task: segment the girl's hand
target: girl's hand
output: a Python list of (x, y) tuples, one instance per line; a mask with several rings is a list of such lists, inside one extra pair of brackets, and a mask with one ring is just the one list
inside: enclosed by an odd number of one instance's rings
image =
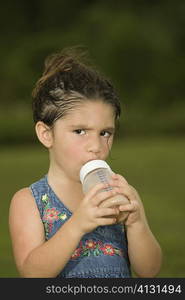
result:
[(124, 177), (118, 174), (112, 174), (112, 179), (109, 183), (114, 189), (118, 194), (121, 194), (127, 197), (130, 202), (129, 204), (120, 205), (119, 207), (119, 211), (122, 212), (129, 212), (128, 216), (124, 224), (128, 226), (133, 224), (137, 222), (146, 222), (146, 219), (144, 211), (143, 205), (139, 196), (139, 195), (135, 189), (130, 185), (128, 183)]
[(109, 185), (108, 184), (100, 183), (95, 186), (87, 193), (77, 209), (74, 213), (72, 217), (83, 234), (87, 233), (95, 229), (96, 227), (101, 226), (115, 224), (116, 222), (116, 216), (119, 212), (117, 208), (109, 208), (111, 207), (103, 208), (99, 207), (100, 203), (105, 200), (115, 195), (116, 191), (112, 190), (108, 191), (102, 191), (102, 189), (106, 189)]

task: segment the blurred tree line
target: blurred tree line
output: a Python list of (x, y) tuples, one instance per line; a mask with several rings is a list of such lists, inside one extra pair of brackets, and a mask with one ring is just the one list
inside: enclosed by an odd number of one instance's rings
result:
[(1, 56), (0, 81), (0, 138), (2, 142), (29, 142), (35, 140), (33, 126), (31, 108), (31, 93), (34, 84), (41, 74), (45, 57), (52, 52), (56, 52), (67, 46), (81, 45), (87, 47), (93, 62), (106, 75), (111, 78), (120, 96), (123, 110), (120, 129), (121, 134), (176, 134), (181, 135), (185, 133), (185, 86), (184, 82), (185, 74), (185, 1), (160, 0), (140, 0), (136, 1), (106, 0), (31, 0), (22, 0), (12, 1), (8, 0), (1, 3), (1, 16), (0, 21), (1, 43), (0, 52)]

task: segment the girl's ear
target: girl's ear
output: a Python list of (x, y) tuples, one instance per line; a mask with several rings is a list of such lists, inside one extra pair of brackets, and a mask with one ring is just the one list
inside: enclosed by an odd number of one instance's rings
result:
[(53, 136), (51, 128), (48, 126), (43, 122), (42, 121), (38, 121), (35, 126), (35, 129), (37, 136), (39, 140), (45, 147), (50, 148), (52, 145), (53, 140)]

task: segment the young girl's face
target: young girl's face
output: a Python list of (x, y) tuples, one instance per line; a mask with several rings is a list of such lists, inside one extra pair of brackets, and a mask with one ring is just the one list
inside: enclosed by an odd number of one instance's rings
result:
[(82, 165), (91, 160), (96, 159), (104, 160), (107, 158), (112, 145), (115, 128), (115, 116), (113, 107), (109, 104), (105, 103), (102, 101), (86, 101), (79, 104), (64, 117), (56, 121), (53, 129), (52, 138), (52, 144), (50, 148), (50, 156), (51, 164), (60, 175), (70, 179), (79, 181), (79, 172)]

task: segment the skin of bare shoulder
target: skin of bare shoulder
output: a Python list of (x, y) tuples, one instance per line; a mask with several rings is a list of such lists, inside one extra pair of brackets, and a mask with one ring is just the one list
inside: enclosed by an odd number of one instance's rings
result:
[(12, 243), (13, 251), (17, 268), (20, 274), (23, 274), (23, 266), (25, 261), (31, 252), (45, 242), (45, 239), (43, 226), (37, 206), (29, 188), (23, 188), (15, 193), (11, 200), (9, 214), (9, 227)]

